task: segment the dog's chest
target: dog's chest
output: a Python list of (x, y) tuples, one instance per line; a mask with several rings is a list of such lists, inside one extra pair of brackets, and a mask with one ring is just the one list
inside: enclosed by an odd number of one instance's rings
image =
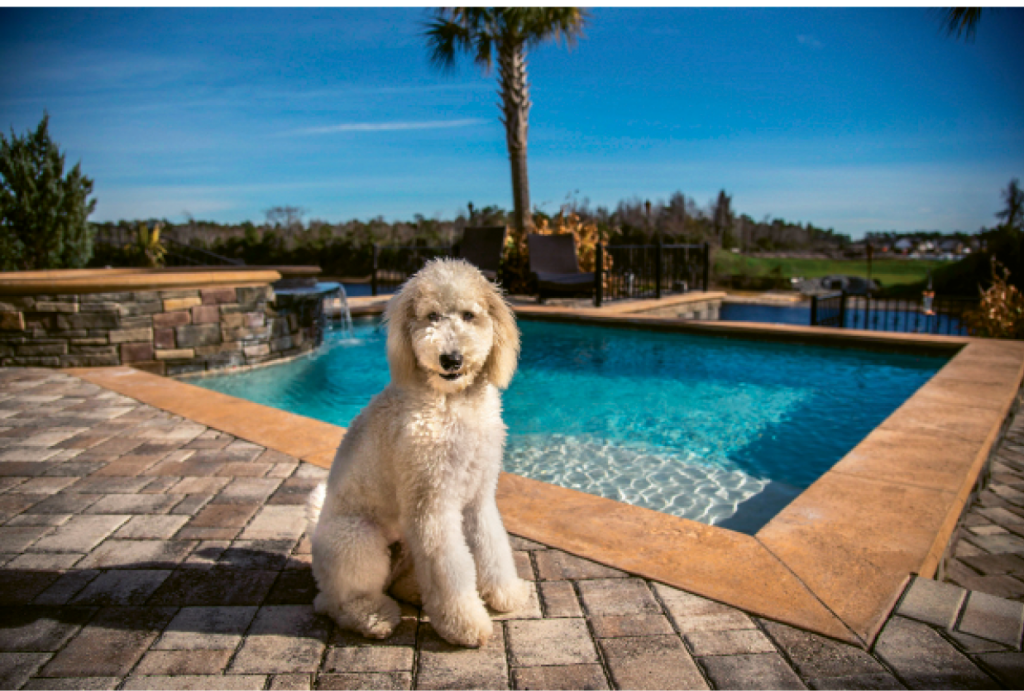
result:
[(496, 451), (500, 463), (500, 450), (504, 436), (504, 426), (500, 417), (500, 405), (486, 396), (471, 398), (445, 399), (428, 401), (410, 412), (407, 430), (410, 442), (419, 448), (423, 456), (454, 469), (475, 465), (480, 462), (493, 462)]

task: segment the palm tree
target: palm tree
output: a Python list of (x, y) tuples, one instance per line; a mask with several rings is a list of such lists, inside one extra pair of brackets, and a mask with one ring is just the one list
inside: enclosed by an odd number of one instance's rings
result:
[(515, 232), (521, 241), (533, 226), (527, 170), (527, 139), (530, 102), (526, 57), (526, 52), (552, 38), (557, 43), (564, 40), (567, 46), (573, 45), (582, 32), (587, 13), (579, 8), (437, 8), (425, 34), (431, 53), (431, 63), (445, 73), (454, 69), (457, 55), (461, 52), (469, 53), (485, 74), (489, 74), (496, 54), (498, 67), (502, 115), (501, 120), (505, 127), (512, 179)]

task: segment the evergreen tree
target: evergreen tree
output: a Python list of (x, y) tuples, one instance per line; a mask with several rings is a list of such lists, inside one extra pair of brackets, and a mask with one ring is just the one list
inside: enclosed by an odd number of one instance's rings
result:
[(12, 128), (10, 141), (0, 133), (0, 270), (24, 270), (78, 268), (84, 267), (92, 255), (93, 230), (86, 220), (94, 209), (96, 201), (87, 199), (93, 190), (93, 180), (83, 175), (78, 162), (65, 176), (65, 156), (50, 138), (48, 131), (48, 115), (44, 113), (42, 120), (35, 131), (18, 138)]

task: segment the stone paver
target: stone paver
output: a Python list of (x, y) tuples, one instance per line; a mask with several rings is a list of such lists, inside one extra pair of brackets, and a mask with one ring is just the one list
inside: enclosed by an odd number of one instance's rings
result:
[(138, 607), (110, 607), (99, 612), (80, 633), (65, 646), (40, 672), (40, 676), (47, 677), (82, 676), (125, 676), (147, 650), (162, 628), (173, 615), (173, 609)]
[(951, 629), (955, 623), (967, 593), (964, 589), (947, 583), (927, 579), (917, 578), (905, 593), (897, 609), (900, 615), (942, 628)]
[(903, 688), (886, 667), (866, 651), (776, 622), (762, 621), (763, 627), (782, 653), (791, 661), (799, 675), (815, 688), (875, 688), (879, 683), (881, 688)]
[(970, 503), (957, 535), (951, 560), (946, 565), (945, 580), (966, 589), (1024, 603), (1024, 490), (1024, 455), (1019, 451), (1024, 443), (1024, 416), (1018, 414), (1013, 420), (1003, 440), (995, 450), (991, 459), (989, 479), (985, 487)]
[(613, 681), (617, 688), (634, 689), (705, 689), (710, 687), (678, 636), (650, 636), (607, 639), (601, 639), (600, 644)]
[(994, 682), (989, 676), (936, 631), (924, 624), (897, 616), (887, 622), (876, 643), (876, 651), (880, 659), (889, 665), (903, 682), (910, 688), (942, 689), (947, 688), (993, 688)]
[(1024, 582), (1024, 490), (1024, 423), (1012, 426), (993, 463), (993, 479), (966, 514), (947, 571), (948, 583), (913, 579), (871, 651), (867, 651), (782, 624), (512, 535), (517, 568), (534, 590), (528, 607), (494, 619), (494, 638), (480, 650), (457, 648), (441, 640), (418, 608), (403, 606), (403, 621), (390, 639), (375, 642), (339, 629), (311, 609), (316, 592), (303, 507), (309, 491), (327, 475), (324, 470), (101, 389), (59, 371), (0, 368), (0, 688), (51, 689), (339, 689), (874, 688), (1020, 688), (1024, 683), (1024, 606), (978, 592), (977, 585), (1011, 594)]
[(331, 626), (329, 622), (315, 615), (311, 605), (271, 605), (261, 608), (249, 629), (246, 637), (231, 666), (231, 671), (238, 674), (315, 672), (319, 667)]
[(717, 688), (738, 689), (802, 689), (807, 688), (797, 675), (777, 653), (761, 653), (708, 657), (702, 658), (701, 662), (711, 680)]
[(775, 652), (775, 648), (767, 637), (760, 631), (756, 629), (740, 629), (721, 631), (696, 631), (687, 634), (683, 637), (695, 656), (728, 655)]
[(579, 662), (594, 663), (598, 661), (597, 653), (584, 619), (561, 619), (552, 619), (511, 621), (507, 627), (509, 655), (510, 664), (519, 667), (525, 667), (555, 665), (566, 665)]
[(971, 592), (967, 601), (963, 615), (958, 628), (961, 632), (996, 641), (1015, 648), (1020, 648), (1022, 632), (1024, 632), (1024, 604), (1007, 600), (978, 592)]
[(46, 536), (35, 542), (31, 547), (32, 551), (83, 552), (89, 552), (124, 523), (128, 520), (130, 516), (119, 516), (115, 515), (105, 516), (80, 515), (75, 516)]
[(257, 607), (182, 607), (153, 646), (154, 649), (178, 650), (233, 650), (237, 648), (257, 611)]
[(583, 613), (571, 582), (565, 581), (538, 582), (538, 588), (543, 604), (545, 616), (550, 618), (565, 617), (582, 617)]
[(610, 689), (603, 668), (597, 664), (574, 664), (571, 665), (512, 669), (514, 688), (519, 689), (562, 689), (566, 690), (585, 689)]

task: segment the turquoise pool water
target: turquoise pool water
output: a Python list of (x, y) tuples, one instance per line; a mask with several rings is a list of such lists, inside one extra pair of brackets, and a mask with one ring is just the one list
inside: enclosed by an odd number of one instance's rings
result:
[[(523, 340), (521, 366), (503, 400), (510, 439), (503, 464), (510, 472), (708, 523), (751, 532), (826, 471), (946, 363), (946, 358), (543, 322), (520, 321)], [(374, 321), (356, 321), (354, 339), (331, 334), (319, 354), (262, 370), (193, 380), (197, 385), (346, 427), (374, 394), (389, 383), (383, 333)]]

